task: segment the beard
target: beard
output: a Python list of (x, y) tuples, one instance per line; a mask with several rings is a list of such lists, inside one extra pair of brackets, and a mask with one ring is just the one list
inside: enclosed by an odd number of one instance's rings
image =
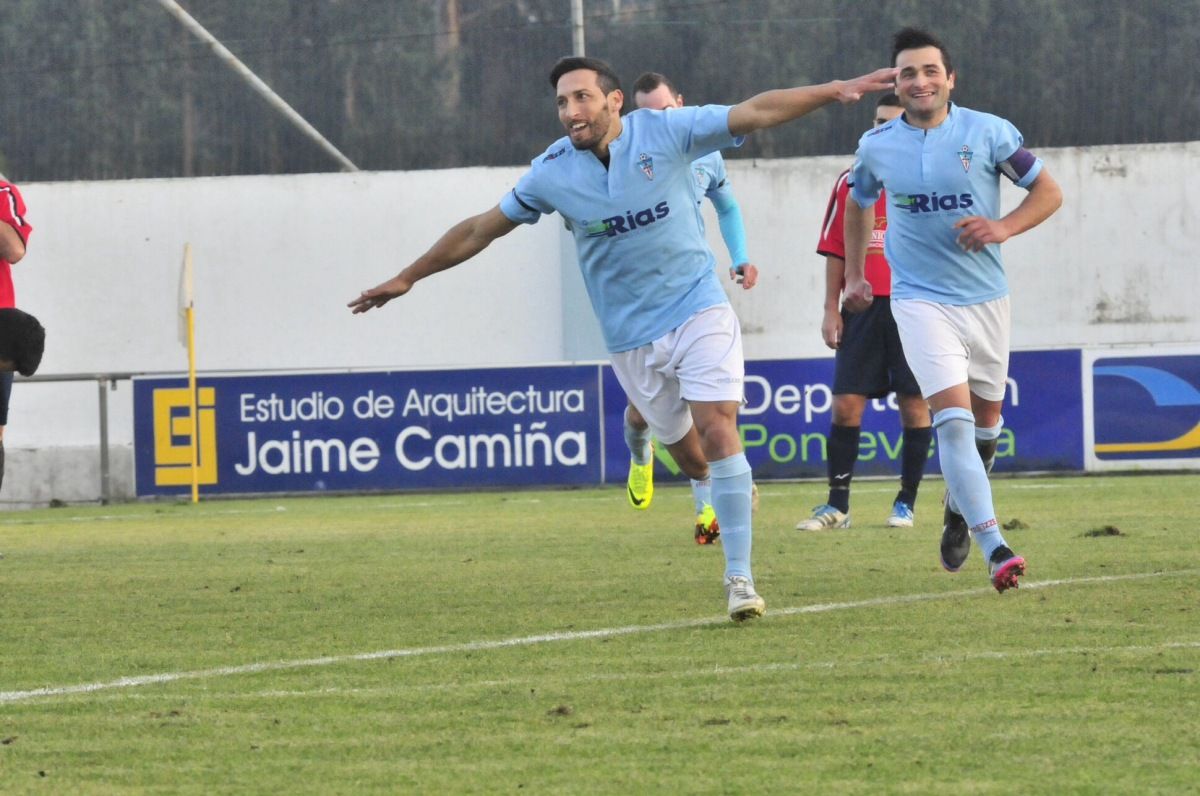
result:
[(568, 129), (568, 134), (574, 148), (578, 150), (590, 150), (602, 141), (610, 125), (610, 115), (607, 110), (586, 126), (584, 130), (577, 134)]

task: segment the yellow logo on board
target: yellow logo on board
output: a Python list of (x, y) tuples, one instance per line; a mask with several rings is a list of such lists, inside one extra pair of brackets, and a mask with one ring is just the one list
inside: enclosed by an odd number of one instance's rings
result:
[[(190, 407), (190, 391), (186, 388), (165, 388), (153, 390), (153, 403), (155, 463), (155, 486), (190, 486), (192, 458), (191, 443), (192, 423)], [(218, 480), (216, 426), (215, 387), (202, 387), (197, 390), (198, 441), (198, 483), (202, 485), (216, 484)]]

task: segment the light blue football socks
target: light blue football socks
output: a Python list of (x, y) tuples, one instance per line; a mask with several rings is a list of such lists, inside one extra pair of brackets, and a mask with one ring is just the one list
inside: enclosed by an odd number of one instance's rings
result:
[[(976, 430), (972, 413), (965, 408), (951, 407), (940, 411), (933, 417), (933, 425), (937, 433), (941, 469), (953, 502), (952, 508), (963, 516), (973, 537), (983, 553), (985, 560), (989, 560), (993, 551), (1005, 543), (996, 518), (987, 471), (976, 446)], [(998, 438), (998, 428), (983, 430), (989, 433), (994, 430)]]
[(630, 451), (633, 462), (638, 465), (645, 465), (649, 463), (653, 454), (650, 439), (651, 435), (649, 428), (638, 430), (629, 423), (627, 407), (624, 417), (623, 427), (625, 440)]
[(975, 432), (976, 447), (987, 473), (990, 474), (994, 465), (998, 439), (1003, 427), (1003, 416), (994, 427), (986, 428), (976, 427)]
[(712, 482), (710, 478), (702, 480), (691, 479), (691, 487), (695, 508), (695, 513), (700, 515), (705, 505), (712, 505)]
[(720, 538), (726, 561), (725, 577), (742, 576), (752, 579), (750, 561), (752, 541), (751, 516), (752, 471), (744, 452), (739, 453), (710, 463), (711, 497), (721, 531)]
[[(987, 428), (975, 427), (975, 440), (976, 448), (987, 474), (991, 473), (994, 465), (998, 441), (1004, 423), (1002, 415), (997, 425)], [(960, 514), (951, 494), (948, 498), (950, 510)]]

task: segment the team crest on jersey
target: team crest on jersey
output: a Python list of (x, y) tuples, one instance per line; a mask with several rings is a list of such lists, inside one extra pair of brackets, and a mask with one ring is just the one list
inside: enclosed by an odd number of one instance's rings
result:
[(638, 166), (647, 179), (654, 180), (653, 159), (644, 153), (641, 153), (638, 158)]
[(958, 155), (960, 161), (964, 169), (964, 171), (969, 172), (970, 165), (973, 157), (973, 153), (967, 145), (963, 145)]

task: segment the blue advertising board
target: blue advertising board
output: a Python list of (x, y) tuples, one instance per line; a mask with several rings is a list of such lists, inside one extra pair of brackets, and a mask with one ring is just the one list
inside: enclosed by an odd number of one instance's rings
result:
[[(755, 476), (762, 479), (825, 478), (827, 441), (831, 421), (834, 359), (820, 359), (747, 361), (746, 401), (739, 415), (740, 432)], [(1005, 423), (995, 465), (996, 472), (1082, 470), (1083, 464), (1081, 377), (1081, 352), (1073, 351), (1025, 351), (1012, 353), (1003, 412)], [(862, 424), (856, 475), (898, 475), (902, 436), (895, 396), (868, 401)], [(604, 379), (606, 448), (608, 452), (605, 481), (623, 482), (629, 465), (622, 433), (623, 394), (611, 368), (606, 367)], [(664, 449), (658, 449), (658, 476), (665, 480), (685, 479)], [(939, 472), (935, 439), (927, 472)]]
[[(594, 484), (600, 480), (599, 385), (596, 366), (433, 371), (240, 375), (203, 377), (198, 382), (199, 479), (203, 492), (231, 494), (341, 490), (389, 490), (553, 484)], [(139, 378), (134, 380), (134, 432), (137, 495), (181, 494), (191, 488), (191, 417), (189, 392), (184, 379)]]
[[(466, 370), (227, 375), (201, 377), (197, 389), (198, 481), (205, 494), (234, 494), (623, 483), (629, 459), (621, 428), (626, 399), (607, 364)], [(823, 478), (832, 406), (833, 359), (748, 361), (745, 402), (738, 423), (751, 465), (759, 479)], [(1004, 407), (1005, 426), (997, 452), (996, 471), (1082, 470), (1084, 445), (1080, 350), (1014, 352)], [(139, 378), (134, 380), (134, 436), (136, 491), (139, 496), (184, 494), (190, 490), (192, 466), (190, 394), (183, 378)], [(897, 475), (902, 437), (894, 396), (867, 402), (857, 475)], [(685, 479), (664, 448), (657, 449), (659, 479)], [(938, 472), (935, 441), (928, 472)]]
[(1200, 467), (1200, 354), (1193, 352), (1165, 354), (1158, 350), (1117, 356), (1099, 355), (1092, 358), (1090, 372), (1091, 421), (1089, 428), (1090, 464), (1097, 469), (1120, 469), (1132, 467)]

